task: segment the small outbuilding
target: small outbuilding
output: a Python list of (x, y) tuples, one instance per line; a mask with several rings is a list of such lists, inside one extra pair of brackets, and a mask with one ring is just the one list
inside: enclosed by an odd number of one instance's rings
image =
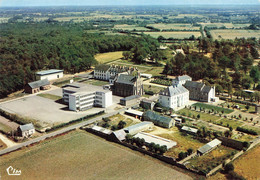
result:
[(39, 80), (47, 79), (50, 80), (58, 79), (63, 77), (63, 74), (64, 70), (52, 69), (48, 70), (47, 70), (36, 72), (36, 79)]
[(117, 142), (119, 141), (120, 142), (126, 139), (126, 134), (124, 130), (123, 129), (115, 131), (110, 134), (110, 140)]
[(136, 118), (141, 118), (143, 114), (143, 112), (137, 110), (131, 109), (129, 109), (125, 111), (125, 114), (128, 115), (132, 116)]
[(154, 125), (152, 122), (144, 121), (142, 122), (141, 122), (137, 124), (130, 126), (126, 128), (124, 128), (124, 131), (128, 134), (129, 134), (133, 135), (138, 133), (142, 131), (152, 129)]
[(25, 137), (29, 137), (33, 134), (35, 133), (35, 129), (33, 124), (31, 123), (24, 125), (20, 125), (17, 130), (18, 136)]
[(46, 79), (42, 79), (44, 80), (40, 80), (32, 82), (31, 82), (25, 85), (24, 89), (26, 93), (34, 94), (35, 93), (39, 92), (41, 90), (45, 90), (50, 89), (50, 82)]
[(222, 142), (220, 140), (216, 139), (215, 139), (211, 141), (197, 150), (197, 154), (199, 155), (203, 155), (211, 151), (221, 145)]
[(181, 131), (185, 132), (189, 134), (196, 135), (198, 131), (198, 129), (189, 127), (187, 126), (183, 126), (181, 129)]
[(152, 110), (153, 109), (155, 104), (152, 100), (146, 99), (142, 99), (140, 103), (140, 105), (142, 108)]
[(130, 96), (120, 99), (120, 104), (124, 106), (132, 105), (135, 104), (139, 104), (140, 100), (140, 97), (142, 96), (137, 95), (134, 95)]
[(169, 117), (163, 116), (159, 114), (149, 110), (149, 111), (144, 112), (142, 116), (142, 119), (145, 121), (150, 121), (154, 123), (156, 125), (166, 128), (172, 128), (170, 127), (174, 126), (174, 121), (173, 119)]

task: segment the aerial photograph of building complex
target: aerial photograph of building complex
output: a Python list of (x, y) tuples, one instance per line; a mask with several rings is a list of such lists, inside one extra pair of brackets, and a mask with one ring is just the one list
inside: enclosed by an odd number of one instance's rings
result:
[(185, 0), (181, 1), (173, 0), (98, 0), (94, 1), (84, 0), (0, 0), (0, 180), (19, 179), (31, 180), (46, 179), (97, 179), (184, 180), (260, 180), (260, 175), (260, 0)]

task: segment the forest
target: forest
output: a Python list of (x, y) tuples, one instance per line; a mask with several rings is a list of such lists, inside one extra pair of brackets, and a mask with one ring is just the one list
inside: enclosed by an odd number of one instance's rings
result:
[(11, 93), (23, 88), (24, 84), (35, 80), (34, 73), (39, 70), (52, 68), (63, 69), (67, 73), (75, 73), (89, 69), (98, 62), (94, 58), (94, 54), (98, 53), (127, 50), (135, 49), (137, 62), (140, 53), (148, 54), (149, 52), (157, 49), (158, 41), (148, 36), (143, 35), (139, 37), (113, 35), (106, 35), (99, 33), (86, 33), (93, 27), (84, 22), (79, 24), (73, 23), (62, 23), (47, 21), (46, 22), (36, 23), (15, 23), (1, 24), (0, 29), (1, 33), (0, 54), (0, 97), (3, 97)]

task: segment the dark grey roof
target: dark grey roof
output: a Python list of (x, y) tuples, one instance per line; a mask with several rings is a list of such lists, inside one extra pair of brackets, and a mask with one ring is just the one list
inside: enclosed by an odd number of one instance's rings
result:
[(146, 98), (141, 100), (141, 101), (145, 103), (153, 103), (153, 101)]
[(107, 72), (105, 71), (109, 70), (110, 66), (105, 64), (99, 64), (101, 65), (97, 65), (95, 68), (95, 70), (102, 71)]
[(145, 119), (149, 120), (147, 119), (149, 119), (153, 122), (159, 122), (164, 124), (168, 124), (171, 123), (172, 119), (170, 117), (162, 116), (159, 114), (152, 111), (147, 111), (143, 113), (143, 117), (147, 117)]
[(136, 82), (137, 78), (137, 77), (131, 75), (125, 74), (119, 74), (119, 75), (116, 81), (117, 83), (128, 84), (132, 85)]
[(134, 99), (140, 98), (142, 96), (136, 95), (132, 95), (124, 98), (121, 99), (127, 101)]
[(165, 90), (160, 92), (160, 95), (167, 96), (171, 96), (169, 97), (180, 94), (187, 92), (189, 92), (187, 89), (180, 84), (176, 85), (178, 86), (170, 86), (165, 89)]
[(211, 87), (209, 86), (205, 86), (202, 88), (202, 92), (205, 93), (209, 93), (211, 89)]
[(201, 89), (204, 85), (204, 83), (192, 81), (185, 81), (187, 82), (183, 85), (187, 88), (197, 88)]
[(28, 84), (32, 89), (37, 88), (48, 85), (50, 85), (50, 81), (49, 83), (48, 79), (42, 79), (44, 80), (40, 80), (29, 83)]
[(186, 80), (190, 80), (191, 78), (191, 77), (187, 75), (182, 75), (184, 76), (178, 76), (176, 79), (176, 80), (181, 81)]
[(125, 140), (126, 135), (126, 131), (125, 133), (124, 129), (120, 129), (122, 130), (118, 130), (111, 133), (120, 141)]
[(19, 127), (22, 132), (27, 131), (33, 129), (34, 129), (34, 127), (32, 123), (31, 123), (24, 125), (20, 125)]

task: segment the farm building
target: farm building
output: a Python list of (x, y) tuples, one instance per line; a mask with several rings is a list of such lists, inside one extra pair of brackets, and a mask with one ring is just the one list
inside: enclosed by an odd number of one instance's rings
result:
[(132, 134), (130, 135), (136, 134), (142, 131), (150, 129), (155, 125), (151, 122), (145, 121), (144, 121), (142, 122), (141, 122), (137, 124), (130, 126), (126, 128), (124, 128), (124, 129), (127, 134)]
[(211, 141), (197, 150), (197, 154), (199, 155), (203, 155), (211, 151), (217, 147), (221, 145), (222, 142), (220, 140), (216, 139), (215, 139)]
[(140, 100), (140, 97), (142, 96), (137, 95), (134, 95), (130, 96), (120, 99), (120, 104), (124, 106), (127, 106), (133, 104), (139, 104)]
[(141, 77), (144, 78), (152, 79), (150, 78), (152, 78), (152, 74), (149, 74), (141, 73)]
[(24, 89), (26, 93), (34, 94), (35, 93), (39, 92), (41, 90), (46, 90), (50, 88), (50, 82), (46, 79), (42, 79), (44, 80), (40, 80), (32, 82), (31, 82), (25, 85)]
[(155, 104), (152, 100), (146, 99), (142, 99), (140, 103), (140, 106), (145, 109), (153, 110)]
[(35, 133), (35, 129), (33, 124), (31, 123), (24, 125), (20, 125), (17, 129), (18, 136), (24, 137), (28, 137)]
[(116, 142), (125, 140), (126, 136), (126, 134), (124, 130), (122, 129), (120, 130), (118, 130), (111, 133), (109, 138), (111, 138), (109, 139)]
[(49, 69), (51, 70), (46, 70), (38, 72), (36, 72), (36, 79), (39, 80), (47, 79), (50, 80), (58, 79), (63, 77), (63, 72), (65, 71), (61, 70), (55, 69)]
[(102, 137), (107, 138), (113, 131), (110, 130), (99, 126), (93, 125), (92, 126), (88, 126), (86, 129), (87, 131), (98, 135)]
[(129, 109), (125, 111), (125, 114), (132, 116), (134, 116), (136, 118), (141, 118), (143, 114), (143, 112), (132, 109)]
[(138, 133), (133, 137), (137, 138), (137, 137), (141, 139), (143, 138), (144, 139), (146, 143), (152, 143), (152, 142), (156, 144), (160, 144), (158, 145), (162, 146), (164, 145), (168, 147), (166, 148), (169, 149), (177, 145), (177, 142), (167, 139), (154, 135), (148, 133), (140, 132)]
[(173, 119), (169, 117), (161, 116), (161, 115), (149, 110), (149, 111), (144, 112), (142, 116), (143, 120), (146, 121), (150, 121), (152, 122), (156, 125), (167, 128), (172, 128), (170, 127), (174, 126), (174, 121)]
[(186, 132), (186, 133), (196, 135), (198, 131), (198, 129), (189, 127), (187, 126), (183, 126), (181, 129), (181, 131)]

